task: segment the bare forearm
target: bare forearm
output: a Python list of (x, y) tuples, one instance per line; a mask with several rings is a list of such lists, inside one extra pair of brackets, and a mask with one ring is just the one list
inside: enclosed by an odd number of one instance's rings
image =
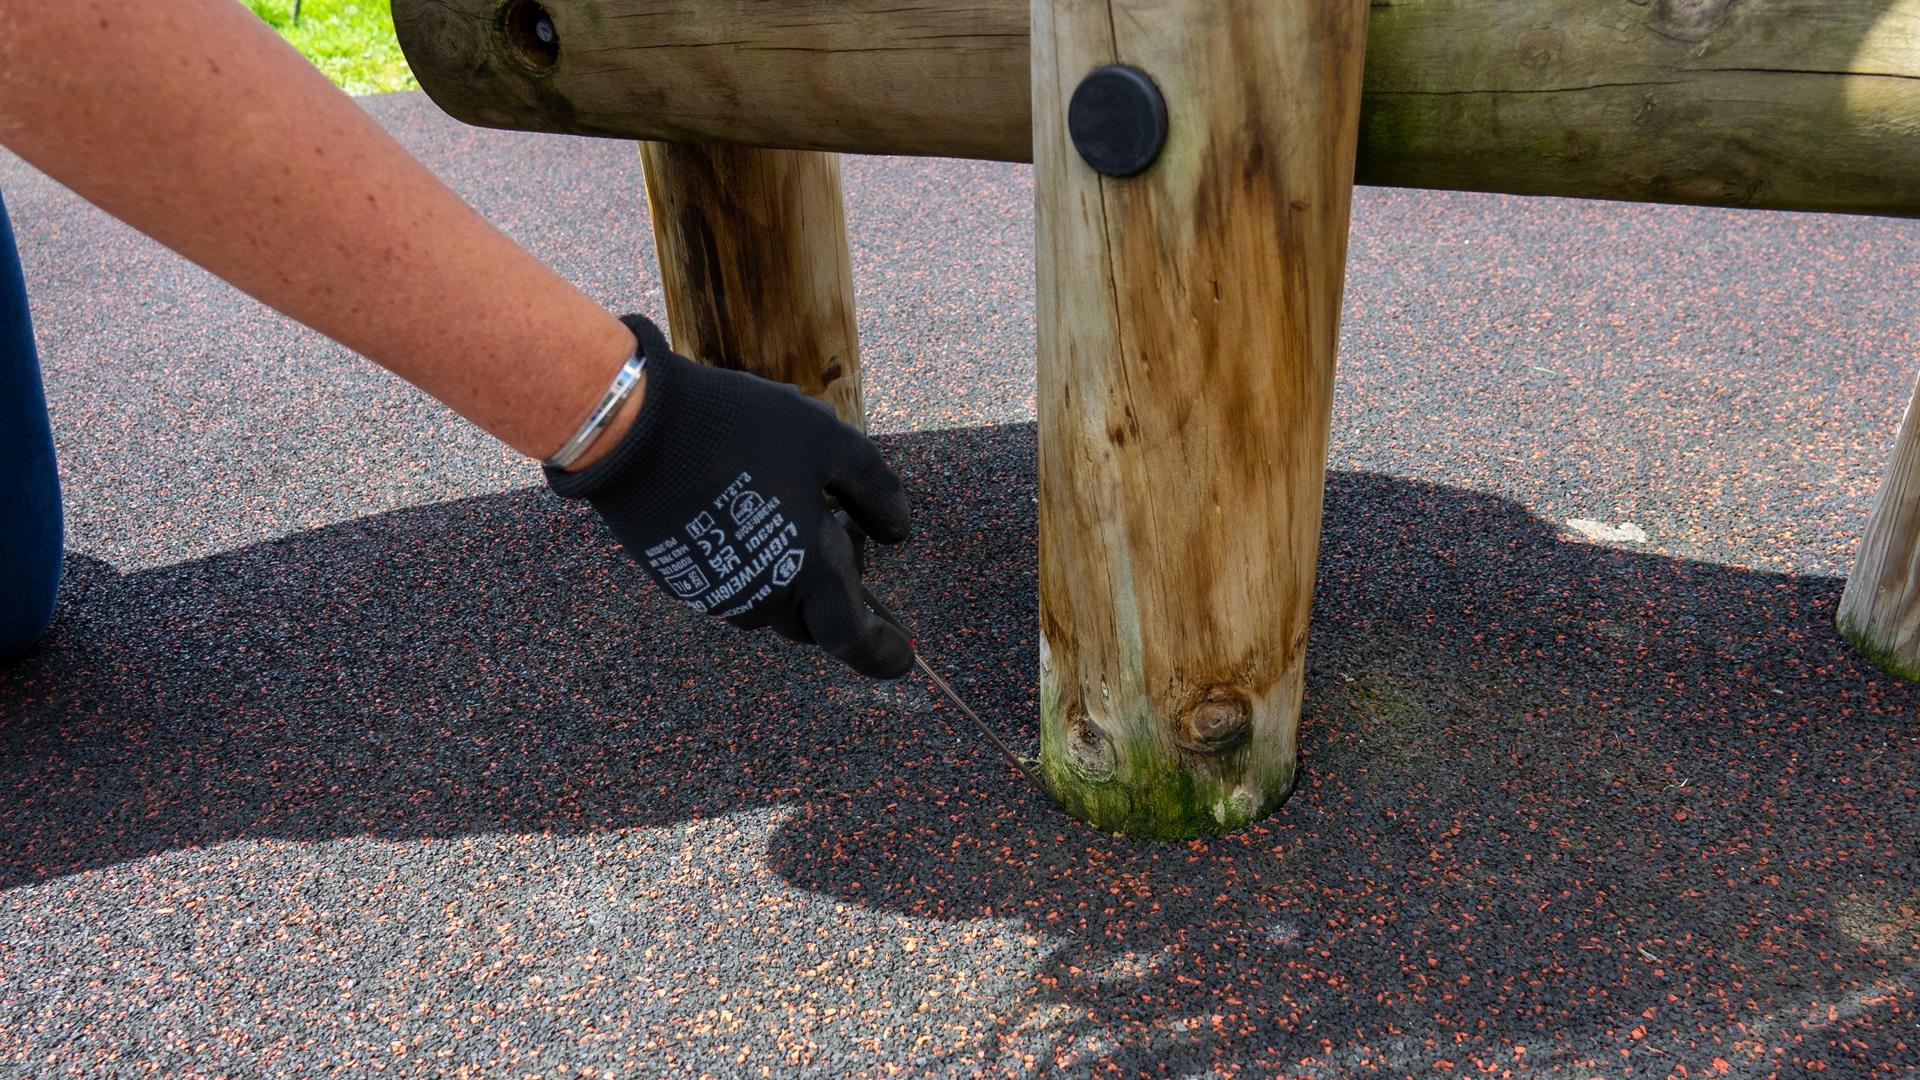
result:
[(86, 198), (260, 300), (382, 364), (522, 452), (545, 457), (575, 430), (633, 345), (626, 327), (483, 220), (244, 7), (230, 0), (169, 0), (161, 4), (108, 3), (103, 0), (0, 0), (0, 142)]

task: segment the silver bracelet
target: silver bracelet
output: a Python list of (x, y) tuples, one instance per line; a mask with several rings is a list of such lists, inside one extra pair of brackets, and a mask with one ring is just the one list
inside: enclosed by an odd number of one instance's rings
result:
[(637, 384), (646, 362), (644, 352), (637, 347), (625, 362), (596, 408), (574, 435), (563, 446), (544, 462), (546, 466), (558, 469), (566, 469), (576, 461), (606, 427)]

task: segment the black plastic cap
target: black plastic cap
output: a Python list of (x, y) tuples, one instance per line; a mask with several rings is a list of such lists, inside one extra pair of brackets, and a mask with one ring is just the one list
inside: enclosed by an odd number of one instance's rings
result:
[(1158, 157), (1168, 134), (1168, 115), (1164, 97), (1147, 73), (1127, 65), (1106, 65), (1091, 72), (1081, 81), (1070, 99), (1067, 118), (1070, 137), (1081, 156), (1094, 170), (1112, 177), (1129, 177), (1145, 171)]

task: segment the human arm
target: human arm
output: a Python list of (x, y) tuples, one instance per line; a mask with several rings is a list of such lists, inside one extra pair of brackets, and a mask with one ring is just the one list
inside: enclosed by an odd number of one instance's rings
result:
[[(84, 0), (52, 4), (0, 0), (0, 142), (84, 197), (260, 300), (376, 361), (523, 453), (545, 460), (577, 430), (644, 335), (609, 314), (493, 228), (247, 10), (231, 0), (186, 0), (130, 5)], [(548, 473), (557, 491), (593, 502), (632, 556), (666, 585), (664, 571), (646, 554), (667, 532), (684, 533), (683, 501), (716, 498), (698, 485), (747, 476), (753, 491), (781, 501), (780, 524), (793, 532), (769, 561), (746, 576), (706, 564), (716, 588), (674, 594), (742, 627), (771, 626), (795, 640), (814, 641), (867, 675), (902, 675), (911, 661), (907, 640), (858, 602), (858, 575), (845, 533), (825, 515), (825, 494), (833, 490), (881, 540), (905, 538), (906, 496), (872, 444), (787, 388), (675, 358), (655, 331), (646, 375), (607, 429), (567, 473)], [(737, 555), (766, 554), (749, 533), (732, 537)], [(617, 453), (620, 468), (594, 470)], [(678, 391), (655, 393), (655, 379)]]
[[(534, 258), (470, 208), (249, 10), (232, 0), (186, 0), (133, 4), (88, 0), (0, 0), (0, 142), (80, 195), (256, 298), (384, 366), (523, 453), (544, 459), (575, 432), (635, 345), (618, 320)], [(639, 408), (638, 393), (580, 465), (602, 456)]]

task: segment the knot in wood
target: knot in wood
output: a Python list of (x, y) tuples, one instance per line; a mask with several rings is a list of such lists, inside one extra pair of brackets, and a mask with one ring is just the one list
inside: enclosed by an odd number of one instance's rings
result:
[(1656, 0), (1654, 7), (1655, 29), (1663, 36), (1686, 42), (1701, 42), (1716, 31), (1732, 9), (1735, 0)]
[(1540, 73), (1552, 71), (1559, 66), (1566, 47), (1566, 37), (1560, 31), (1548, 28), (1532, 28), (1520, 34), (1516, 43), (1520, 62), (1530, 70)]
[(1176, 741), (1187, 749), (1208, 753), (1220, 753), (1238, 746), (1251, 735), (1251, 708), (1244, 695), (1234, 687), (1214, 686), (1202, 690), (1196, 698), (1181, 714), (1175, 728)]
[(1076, 713), (1066, 722), (1065, 731), (1069, 765), (1088, 781), (1107, 781), (1115, 774), (1116, 755), (1111, 739), (1095, 725), (1085, 713)]

